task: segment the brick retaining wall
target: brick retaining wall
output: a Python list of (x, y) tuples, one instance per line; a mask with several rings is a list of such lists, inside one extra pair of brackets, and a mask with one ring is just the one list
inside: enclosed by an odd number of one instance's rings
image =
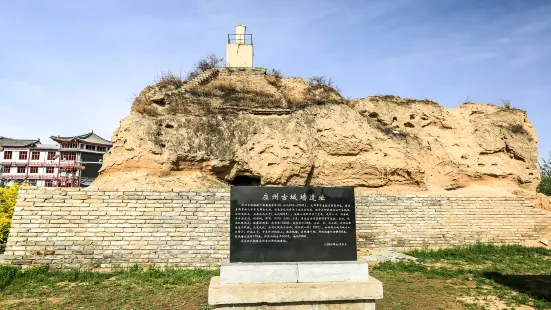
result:
[[(57, 267), (99, 267), (106, 268), (136, 264), (143, 265), (194, 267), (215, 267), (229, 258), (229, 190), (219, 189), (198, 190), (194, 189), (144, 191), (124, 189), (62, 189), (29, 187), (20, 189), (5, 255), (5, 262), (19, 265), (50, 264)], [(452, 196), (405, 195), (401, 196), (356, 196), (356, 208), (358, 248), (443, 246), (471, 243), (478, 241), (496, 243), (516, 243), (534, 239), (551, 225), (551, 216), (533, 207), (531, 203), (520, 198), (480, 198)]]

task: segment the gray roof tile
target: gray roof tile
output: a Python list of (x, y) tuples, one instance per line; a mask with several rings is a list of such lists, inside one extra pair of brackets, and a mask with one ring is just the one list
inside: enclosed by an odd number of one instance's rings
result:
[(114, 144), (112, 142), (103, 138), (92, 132), (89, 133), (77, 136), (71, 137), (51, 136), (51, 140), (52, 139), (56, 141), (70, 141), (74, 139), (82, 141), (97, 144), (110, 145)]
[(38, 149), (53, 150), (57, 150), (61, 147), (59, 145), (51, 144), (38, 144), (31, 148), (34, 149)]
[(22, 147), (29, 146), (33, 144), (40, 144), (40, 141), (38, 140), (15, 139), (4, 138), (0, 138), (0, 145), (4, 147)]

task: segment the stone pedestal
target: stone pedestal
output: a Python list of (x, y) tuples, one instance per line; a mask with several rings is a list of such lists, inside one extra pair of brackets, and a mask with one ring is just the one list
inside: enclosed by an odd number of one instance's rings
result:
[(285, 309), (300, 310), (304, 309), (335, 310), (339, 309), (356, 310), (375, 309), (375, 300), (383, 298), (383, 290), (382, 283), (376, 279), (368, 276), (367, 262), (329, 262), (309, 263), (258, 263), (252, 264), (246, 263), (228, 264), (221, 266), (221, 276), (212, 278), (209, 288), (209, 303), (216, 309), (235, 309), (250, 310)]

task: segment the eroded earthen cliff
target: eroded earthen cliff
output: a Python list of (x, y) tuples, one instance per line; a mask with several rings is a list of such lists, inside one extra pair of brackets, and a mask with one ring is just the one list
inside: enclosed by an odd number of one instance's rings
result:
[(113, 135), (114, 146), (105, 157), (100, 176), (92, 186), (133, 188), (146, 187), (224, 187), (231, 183), (273, 185), (295, 185), (354, 186), (359, 189), (387, 192), (447, 191), (474, 188), (489, 191), (534, 193), (540, 179), (538, 165), (537, 136), (524, 111), (485, 104), (466, 103), (451, 110), (429, 100), (404, 99), (392, 96), (376, 96), (347, 101), (331, 87), (311, 84), (299, 78), (282, 78), (268, 74), (261, 68), (238, 69), (220, 68), (210, 70), (183, 86), (165, 81), (144, 89), (135, 100), (130, 115), (121, 121), (120, 126)]

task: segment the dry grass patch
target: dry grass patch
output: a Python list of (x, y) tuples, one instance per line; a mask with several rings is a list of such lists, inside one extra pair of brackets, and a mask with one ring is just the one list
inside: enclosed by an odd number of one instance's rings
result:
[(283, 103), (282, 99), (275, 93), (270, 93), (246, 88), (242, 87), (235, 82), (230, 80), (224, 80), (220, 79), (203, 86), (199, 86), (189, 89), (189, 93), (197, 97), (209, 98), (213, 100), (219, 99), (219, 105), (214, 105), (222, 107), (224, 106), (247, 107), (263, 107), (267, 108), (274, 107), (282, 107)]
[(161, 114), (157, 108), (153, 106), (151, 102), (146, 99), (142, 96), (138, 96), (134, 101), (132, 108), (132, 110), (138, 113), (154, 117), (162, 115)]
[(273, 69), (265, 75), (265, 77), (269, 84), (279, 89), (280, 88), (282, 84), (282, 80), (283, 76), (281, 72), (278, 70)]
[(440, 106), (438, 103), (426, 98), (421, 100), (410, 98), (403, 98), (399, 96), (391, 95), (375, 95), (377, 96), (373, 96), (369, 97), (370, 100), (378, 102), (388, 102), (396, 104), (404, 104), (404, 105), (420, 103), (421, 104), (425, 104), (436, 105)]
[(160, 76), (155, 80), (156, 86), (157, 86), (162, 89), (167, 88), (171, 86), (175, 88), (180, 88), (186, 83), (181, 75), (177, 75), (170, 71), (170, 70), (166, 72), (161, 72)]

